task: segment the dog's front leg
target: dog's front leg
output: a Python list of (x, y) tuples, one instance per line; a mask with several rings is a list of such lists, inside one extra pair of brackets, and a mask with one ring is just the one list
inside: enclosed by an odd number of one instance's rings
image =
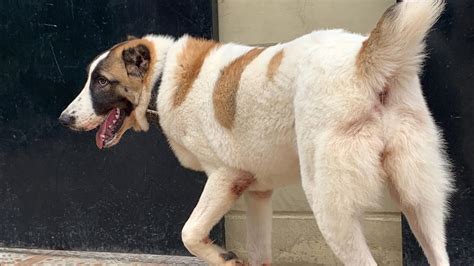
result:
[(213, 243), (208, 236), (211, 229), (227, 212), (242, 194), (254, 181), (254, 177), (247, 172), (233, 169), (222, 168), (209, 174), (208, 179), (198, 203), (184, 227), (182, 231), (182, 239), (185, 246), (191, 253), (212, 265), (238, 265), (242, 264), (235, 254), (224, 250)]
[(259, 266), (264, 265), (266, 266), (271, 265), (272, 259), (271, 232), (272, 234), (272, 202), (271, 198), (272, 194), (271, 190), (267, 191), (248, 191), (245, 196), (247, 209), (247, 239), (246, 244), (250, 266), (258, 265)]

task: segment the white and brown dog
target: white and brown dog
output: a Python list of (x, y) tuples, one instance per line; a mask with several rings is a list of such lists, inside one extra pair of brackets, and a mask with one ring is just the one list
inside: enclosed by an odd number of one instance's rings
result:
[[(366, 207), (376, 205), (384, 186), (388, 186), (394, 199), (407, 218), (431, 265), (449, 265), (444, 226), (448, 208), (447, 201), (452, 184), (447, 158), (443, 151), (443, 141), (424, 100), (418, 76), (424, 56), (424, 38), (443, 10), (444, 2), (439, 0), (408, 1), (394, 5), (385, 13), (369, 37), (338, 30), (316, 31), (290, 42), (265, 48), (221, 43), (185, 36), (176, 40), (167, 36), (151, 35), (121, 43), (101, 54), (91, 63), (86, 84), (79, 96), (65, 109), (60, 118), (62, 123), (76, 130), (91, 130), (99, 126), (95, 142), (99, 148), (114, 146), (129, 128), (145, 132), (149, 127), (146, 115), (149, 104), (156, 105), (160, 123), (172, 149), (184, 167), (206, 172), (208, 179), (200, 199), (182, 231), (182, 239), (189, 252), (211, 264), (233, 265), (241, 263), (234, 254), (215, 245), (208, 237), (210, 230), (225, 214), (240, 196), (245, 195), (247, 206), (247, 244), (250, 265), (271, 264), (271, 197), (273, 189), (301, 181), (319, 227), (328, 244), (343, 263), (349, 265), (376, 265), (362, 232), (360, 217)], [(159, 88), (157, 99), (153, 99), (154, 88)]]

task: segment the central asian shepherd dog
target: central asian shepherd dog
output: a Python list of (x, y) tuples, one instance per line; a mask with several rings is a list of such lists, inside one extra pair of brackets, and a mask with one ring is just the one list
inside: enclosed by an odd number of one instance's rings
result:
[(63, 112), (59, 119), (62, 124), (79, 132), (98, 128), (95, 143), (101, 149), (115, 146), (127, 130), (148, 131), (147, 111), (156, 109), (160, 125), (175, 155), (183, 167), (207, 173), (208, 178), (198, 203), (182, 229), (182, 242), (191, 253), (212, 265), (239, 265), (243, 263), (235, 254), (216, 245), (208, 236), (210, 231), (242, 195), (246, 198), (248, 264), (253, 265), (270, 265), (272, 261), (271, 247), (272, 217), (271, 195), (274, 189), (301, 181), (307, 199), (323, 236), (335, 255), (346, 265), (377, 265), (365, 240), (360, 222), (364, 209), (376, 205), (385, 186), (404, 215), (431, 265), (450, 265), (446, 249), (445, 222), (448, 212), (448, 200), (453, 187), (450, 164), (444, 150), (444, 142), (424, 99), (419, 77), (425, 55), (425, 38), (443, 11), (445, 4), (442, 0), (411, 1), (399, 2), (388, 9), (368, 37), (338, 29), (315, 31), (289, 42), (267, 47), (253, 47), (232, 43), (225, 44), (186, 35), (177, 39), (161, 35), (150, 35), (121, 42), (96, 57), (89, 66), (86, 84), (81, 92)]

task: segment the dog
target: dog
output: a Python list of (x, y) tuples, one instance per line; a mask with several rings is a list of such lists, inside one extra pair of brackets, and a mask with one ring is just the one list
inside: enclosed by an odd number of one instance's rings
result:
[(198, 203), (182, 230), (182, 240), (188, 251), (212, 265), (238, 265), (243, 263), (235, 254), (216, 245), (208, 236), (211, 229), (242, 195), (246, 198), (248, 263), (252, 265), (270, 265), (272, 261), (271, 246), (271, 196), (274, 189), (301, 181), (306, 196), (322, 234), (335, 255), (346, 265), (376, 265), (363, 234), (360, 219), (365, 208), (377, 205), (383, 187), (388, 186), (392, 197), (404, 214), (431, 265), (449, 265), (445, 234), (445, 222), (448, 212), (448, 200), (453, 184), (449, 161), (444, 151), (444, 142), (424, 99), (418, 75), (425, 55), (424, 39), (444, 9), (444, 0), (399, 2), (388, 9), (368, 36), (337, 30), (316, 31), (289, 42), (267, 47), (253, 47), (231, 43), (225, 44), (186, 35), (178, 39), (159, 35), (149, 35), (120, 43), (96, 57), (89, 66), (87, 81), (82, 91), (63, 112), (59, 119), (62, 124), (75, 130), (85, 131), (97, 128), (96, 145), (101, 149), (115, 146), (127, 130), (148, 131), (147, 111), (154, 110), (159, 114), (159, 123), (175, 155), (183, 167), (207, 173), (208, 179)]

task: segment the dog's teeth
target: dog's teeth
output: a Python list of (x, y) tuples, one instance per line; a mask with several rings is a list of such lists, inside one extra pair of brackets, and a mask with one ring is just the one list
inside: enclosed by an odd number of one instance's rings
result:
[(117, 119), (119, 118), (119, 114), (117, 113), (115, 116), (116, 120)]
[(113, 123), (116, 123), (117, 120), (115, 120), (117, 119), (113, 120)]

